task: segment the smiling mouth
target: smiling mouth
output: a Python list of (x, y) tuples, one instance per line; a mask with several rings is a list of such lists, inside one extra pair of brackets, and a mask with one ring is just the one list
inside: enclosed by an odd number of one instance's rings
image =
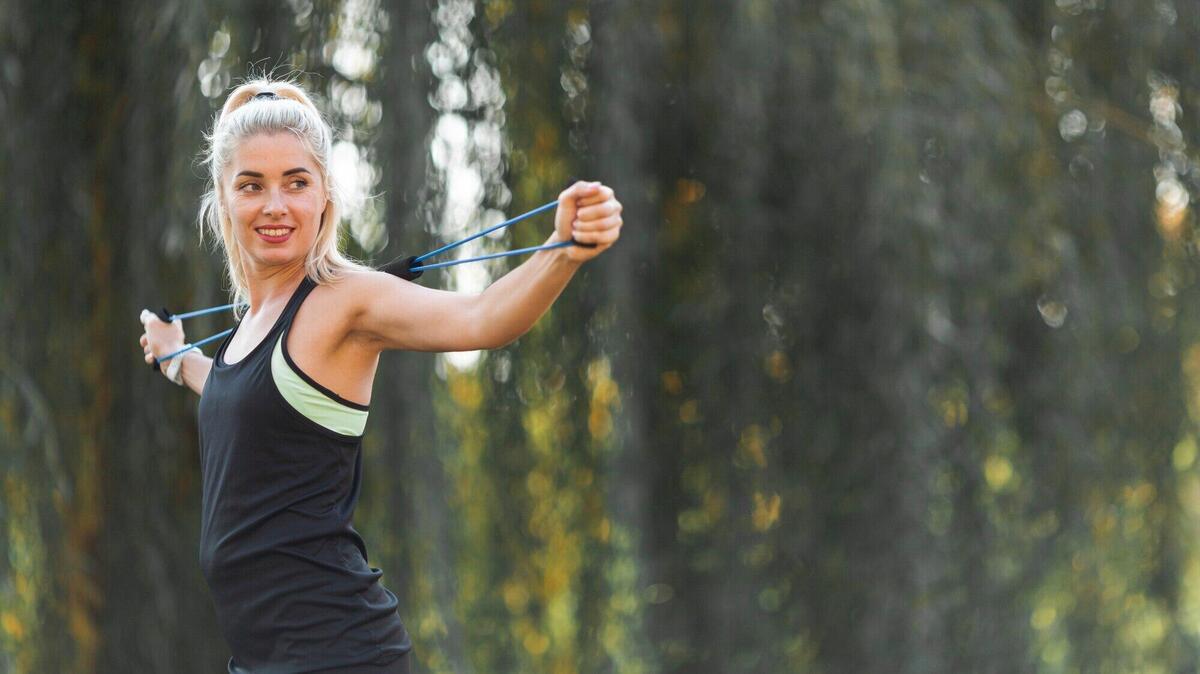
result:
[(289, 227), (260, 227), (255, 229), (255, 231), (265, 236), (272, 237), (280, 237), (289, 234), (293, 229)]

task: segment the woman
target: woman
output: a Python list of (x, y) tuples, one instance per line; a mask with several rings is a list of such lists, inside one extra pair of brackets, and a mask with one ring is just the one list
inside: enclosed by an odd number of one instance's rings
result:
[[(368, 564), (364, 541), (350, 525), (361, 482), (361, 440), (380, 352), (390, 349), (442, 352), (502, 347), (525, 333), (553, 302), (581, 264), (609, 248), (619, 237), (622, 207), (607, 186), (579, 181), (560, 194), (551, 242), (573, 239), (596, 247), (569, 246), (539, 252), (478, 295), (433, 290), (358, 265), (339, 254), (338, 194), (328, 170), (333, 133), (303, 90), (291, 83), (256, 80), (240, 86), (229, 95), (210, 135), (206, 159), (212, 179), (201, 209), (202, 225), (220, 236), (235, 297), (250, 307), (211, 359), (194, 349), (182, 355), (177, 366), (161, 368), (168, 377), (201, 395), (198, 409), (202, 479), (200, 566), (213, 594), (219, 624), (231, 648), (229, 672), (407, 672), (411, 641), (398, 615), (396, 596), (380, 584), (381, 570)], [(180, 322), (165, 323), (144, 311), (141, 342), (147, 364), (185, 344)]]

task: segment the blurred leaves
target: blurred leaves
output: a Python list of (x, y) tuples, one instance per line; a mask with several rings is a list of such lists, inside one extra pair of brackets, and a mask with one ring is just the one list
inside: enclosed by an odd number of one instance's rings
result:
[[(582, 271), (533, 331), (501, 350), (464, 354), (388, 354), (380, 365), (364, 457), (364, 484), (357, 523), (413, 637), (420, 669), (441, 672), (1193, 671), (1200, 648), (1200, 476), (1200, 316), (1197, 312), (1195, 51), (1200, 6), (1171, 0), (1064, 1), (586, 2), (304, 0), (281, 4), (0, 2), (0, 256), (0, 457), (5, 527), (0, 528), (0, 668), (6, 671), (212, 671), (227, 658), (194, 560), (198, 477), (193, 404), (137, 365), (135, 316), (142, 305), (207, 306), (221, 302), (219, 261), (193, 243), (198, 180), (192, 162), (225, 90), (251, 72), (299, 69), (340, 136), (335, 159), (349, 200), (347, 249), (366, 260), (422, 251), (545, 201), (574, 177), (606, 181), (625, 205), (622, 243)], [(422, 283), (475, 293), (519, 261), (504, 259), (422, 279)], [(549, 223), (528, 221), (464, 254), (542, 243)]]

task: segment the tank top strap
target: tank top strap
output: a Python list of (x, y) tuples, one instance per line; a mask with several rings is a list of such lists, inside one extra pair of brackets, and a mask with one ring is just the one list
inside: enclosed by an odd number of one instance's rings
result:
[(301, 282), (281, 314), (270, 336), (272, 340), (277, 339), (282, 332), (287, 330), (293, 321), (295, 316), (304, 300), (308, 295), (317, 285), (311, 278), (306, 275)]
[(317, 285), (306, 275), (297, 287), (266, 336), (247, 358), (253, 357), (260, 362), (269, 363), (273, 346), (290, 327), (300, 306), (308, 295)]
[(305, 276), (295, 290), (282, 311), (265, 337), (247, 354), (242, 359), (230, 365), (224, 361), (224, 354), (241, 324), (241, 320), (234, 326), (233, 331), (222, 340), (214, 356), (214, 365), (216, 370), (223, 370), (250, 361), (256, 361), (260, 364), (252, 366), (248, 365), (243, 368), (258, 368), (263, 363), (269, 364), (271, 356), (269, 345), (273, 345), (281, 333), (290, 326), (300, 306), (306, 297), (318, 285), (309, 278)]

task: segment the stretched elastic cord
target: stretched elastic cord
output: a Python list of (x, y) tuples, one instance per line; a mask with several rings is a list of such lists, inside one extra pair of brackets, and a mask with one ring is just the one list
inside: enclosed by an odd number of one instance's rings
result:
[(443, 268), (468, 263), (570, 246), (595, 247), (595, 244), (586, 244), (574, 240), (518, 249), (456, 260), (422, 265), (422, 261), (457, 247), (533, 216), (555, 208), (558, 203), (556, 199), (523, 214), (516, 216), (468, 237), (448, 244), (419, 256), (396, 260), (380, 268), (409, 280), (414, 280), (425, 270)]
[(475, 257), (411, 267), (410, 270), (414, 272), (420, 272), (425, 270), (441, 268), (467, 263), (508, 256), (523, 254), (540, 250), (545, 250), (575, 245), (589, 245), (587, 244), (580, 244), (572, 240), (550, 244), (501, 252)]
[[(558, 201), (552, 201), (544, 205), (488, 228), (478, 233), (458, 241), (446, 245), (417, 257), (413, 260), (415, 265), (429, 258), (474, 240), (490, 233), (551, 209), (557, 205)], [(435, 268), (434, 265), (420, 268)], [(462, 260), (461, 262), (474, 261), (472, 260)], [(489, 259), (484, 257), (474, 259)]]
[[(182, 320), (200, 316), (229, 310), (239, 305), (237, 303), (230, 304), (173, 315), (170, 316), (171, 321), (176, 320)], [(249, 303), (240, 303), (241, 306), (249, 306)]]
[[(249, 306), (248, 303), (231, 303), (224, 305), (177, 314), (173, 314), (165, 307), (153, 312), (161, 320), (167, 323), (230, 310), (238, 306)], [(191, 344), (187, 344), (179, 350), (155, 360), (151, 367), (157, 370), (160, 364), (169, 360), (191, 349), (212, 342), (229, 334), (234, 330), (231, 328), (222, 332), (203, 339)]]
[(234, 331), (232, 327), (219, 333), (187, 345), (172, 353), (156, 359), (156, 362), (161, 364), (195, 347), (201, 346), (222, 338)]

